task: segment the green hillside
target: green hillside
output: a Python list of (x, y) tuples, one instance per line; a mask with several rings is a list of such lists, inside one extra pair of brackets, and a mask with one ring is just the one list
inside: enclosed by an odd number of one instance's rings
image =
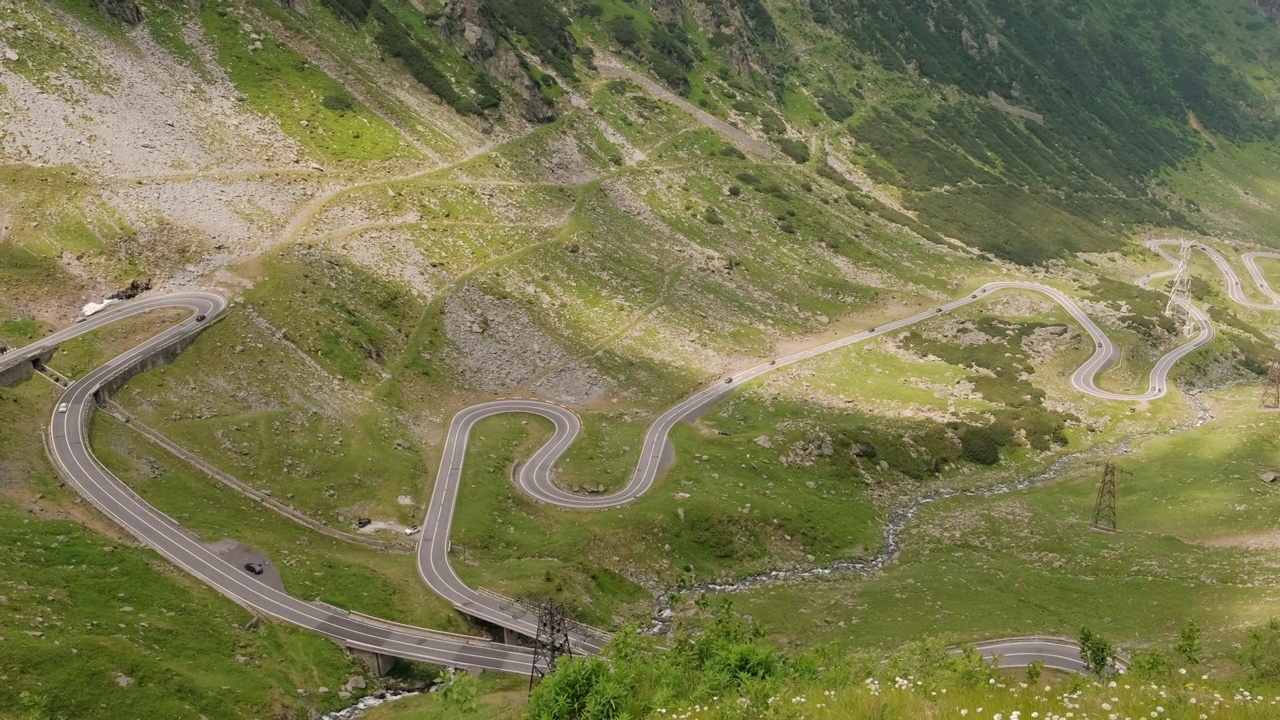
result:
[[(1280, 248), (1280, 10), (1273, 0), (887, 0), (38, 0), (0, 5), (0, 347), (24, 345), (73, 322), (83, 306), (144, 278), (160, 291), (207, 286), (232, 300), (228, 313), (172, 364), (136, 376), (112, 398), (140, 422), (315, 523), (351, 533), (358, 517), (377, 521), (374, 537), (394, 545), (423, 518), (451, 416), (477, 401), (530, 396), (572, 408), (584, 429), (554, 473), (562, 488), (597, 494), (623, 487), (651, 421), (694, 391), (756, 365), (961, 298), (992, 281), (1037, 282), (1075, 297), (1119, 347), (1118, 362), (1097, 379), (1107, 392), (1142, 393), (1158, 359), (1186, 340), (1165, 311), (1167, 281), (1134, 282), (1169, 268), (1144, 242), (1188, 237), (1222, 252), (1260, 303), (1240, 256)], [(476, 717), (939, 717), (1050, 714), (1150, 713), (1166, 690), (1168, 717), (1198, 717), (1195, 704), (1248, 687), (1259, 698), (1276, 681), (1274, 488), (1258, 474), (1279, 469), (1277, 414), (1258, 414), (1258, 389), (1280, 342), (1280, 314), (1235, 303), (1215, 266), (1193, 255), (1191, 297), (1214, 318), (1216, 338), (1174, 366), (1168, 395), (1151, 401), (1087, 397), (1070, 380), (1096, 345), (1070, 315), (1040, 295), (1015, 289), (754, 380), (672, 434), (676, 459), (648, 495), (609, 511), (574, 512), (537, 503), (511, 483), (512, 472), (550, 433), (544, 420), (513, 413), (475, 426), (453, 529), (452, 558), (465, 582), (530, 601), (554, 596), (577, 618), (612, 630), (676, 623), (661, 644), (622, 631), (611, 664), (576, 662), (527, 700), (519, 684), (490, 678), (373, 711), (372, 717), (458, 717), (478, 692)], [(42, 378), (0, 390), (0, 605), (0, 708), (0, 718), (312, 717), (383, 687), (336, 695), (361, 666), (331, 643), (250, 615), (130, 540), (55, 478), (39, 436), (59, 390)], [(141, 496), (209, 543), (236, 539), (272, 559), (291, 594), (403, 622), (468, 634), (490, 633), (422, 586), (409, 553), (380, 551), (281, 518), (103, 415), (92, 422), (92, 449)], [(1008, 634), (1074, 635), (1085, 624), (1151, 664), (1131, 689), (1053, 675), (1042, 685), (940, 656), (938, 648)], [(995, 488), (1045, 473), (1034, 488), (938, 500), (902, 527), (895, 558), (876, 572), (746, 587), (724, 613), (708, 587), (751, 576), (876, 558), (891, 517), (921, 499)], [(63, 344), (50, 366), (77, 378), (175, 319), (158, 313)], [(1098, 460), (1118, 453), (1125, 468), (1116, 537), (1089, 531)], [(1187, 686), (1172, 647), (1190, 619), (1202, 626), (1204, 651)], [(1267, 717), (1241, 695), (1213, 717)], [(925, 684), (910, 691), (876, 668), (883, 659)], [(391, 683), (435, 678), (440, 670), (403, 664)], [(1280, 289), (1280, 260), (1261, 259), (1261, 273)]]

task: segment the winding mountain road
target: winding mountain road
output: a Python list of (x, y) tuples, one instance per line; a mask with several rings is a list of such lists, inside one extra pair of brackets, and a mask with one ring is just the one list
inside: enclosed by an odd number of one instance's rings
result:
[[(193, 315), (100, 367), (68, 386), (50, 420), (48, 451), (60, 474), (82, 495), (131, 534), (224, 595), (251, 610), (313, 630), (349, 647), (416, 660), (521, 673), (529, 671), (533, 655), (524, 648), (391, 623), (301, 600), (268, 586), (221, 558), (173, 520), (148, 504), (95, 458), (88, 441), (89, 420), (98, 391), (161, 348), (191, 337), (227, 309), (226, 298), (211, 292), (178, 292), (119, 304), (32, 345), (0, 355), (0, 372), (39, 356), (60, 342), (154, 308), (188, 308)], [(634, 471), (621, 491), (601, 496), (578, 496), (555, 486), (554, 465), (580, 434), (581, 422), (573, 412), (551, 403), (524, 399), (501, 400), (468, 407), (453, 416), (419, 545), (417, 565), (425, 584), (466, 614), (530, 636), (538, 625), (527, 609), (496, 594), (466, 586), (449, 562), (449, 535), (470, 432), (477, 421), (502, 413), (530, 413), (552, 420), (554, 435), (521, 466), (514, 479), (522, 491), (542, 502), (575, 509), (609, 508), (627, 503), (647, 493), (675, 455), (668, 434), (678, 422), (694, 419), (746, 382), (777, 369), (913, 325), (1006, 290), (1039, 292), (1060, 305), (1095, 340), (1095, 352), (1072, 376), (1071, 383), (1078, 391), (1101, 399), (1135, 401), (1165, 396), (1169, 371), (1176, 362), (1215, 337), (1208, 315), (1196, 307), (1189, 308), (1200, 333), (1162, 357), (1151, 371), (1146, 392), (1125, 395), (1099, 389), (1095, 378), (1119, 358), (1119, 349), (1067, 294), (1052, 287), (1027, 282), (994, 282), (969, 295), (899, 320), (751, 368), (699, 391), (659, 416), (648, 430)], [(1036, 658), (1066, 670), (1081, 669), (1062, 640), (1015, 639), (984, 644), (979, 648), (987, 656), (1004, 655), (1006, 664), (1025, 664)], [(1280, 254), (1251, 253), (1242, 257), (1252, 279), (1270, 303), (1256, 303), (1245, 298), (1232, 266), (1213, 249), (1197, 245), (1220, 268), (1232, 300), (1258, 309), (1280, 309), (1280, 297), (1266, 283), (1255, 261), (1261, 257), (1280, 258)], [(607, 633), (584, 627), (572, 635), (577, 650), (596, 653), (608, 639)], [(1152, 241), (1150, 248), (1175, 264), (1178, 260), (1164, 250), (1167, 241)], [(1174, 271), (1142, 277), (1143, 284)]]

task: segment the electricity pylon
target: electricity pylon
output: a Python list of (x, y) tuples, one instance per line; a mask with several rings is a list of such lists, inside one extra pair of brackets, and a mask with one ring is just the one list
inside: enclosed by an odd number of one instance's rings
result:
[(1101, 464), (1102, 472), (1102, 477), (1094, 507), (1091, 527), (1097, 530), (1107, 532), (1115, 532), (1117, 527), (1116, 518), (1116, 473), (1130, 474), (1125, 471), (1118, 469), (1114, 462), (1108, 461)]
[(1280, 409), (1280, 358), (1272, 359), (1267, 376), (1264, 382), (1261, 407), (1264, 409)]
[(558, 659), (565, 656), (572, 657), (572, 648), (570, 638), (570, 629), (574, 624), (568, 617), (563, 605), (549, 598), (537, 608), (538, 624), (537, 633), (533, 648), (533, 658), (530, 676), (530, 693), (538, 681), (554, 670)]
[(1176, 275), (1171, 286), (1165, 314), (1172, 319), (1184, 335), (1190, 336), (1195, 331), (1195, 325), (1191, 316), (1190, 283), (1190, 269), (1189, 258), (1192, 245), (1188, 240), (1180, 242), (1180, 252)]

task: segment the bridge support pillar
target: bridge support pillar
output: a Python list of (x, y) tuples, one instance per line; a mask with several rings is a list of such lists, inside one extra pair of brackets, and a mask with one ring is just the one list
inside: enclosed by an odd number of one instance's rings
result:
[(515, 631), (508, 628), (502, 628), (502, 643), (509, 645), (521, 645), (525, 642), (522, 635)]
[(386, 676), (390, 671), (395, 661), (394, 657), (366, 650), (350, 648), (352, 655), (361, 660), (369, 669), (372, 674), (378, 677)]

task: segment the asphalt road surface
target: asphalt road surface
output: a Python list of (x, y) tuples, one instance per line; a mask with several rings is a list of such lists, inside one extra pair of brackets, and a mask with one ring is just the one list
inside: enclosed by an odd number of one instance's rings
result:
[[(319, 632), (348, 646), (416, 660), (522, 673), (528, 672), (533, 656), (525, 649), (348, 614), (295, 598), (268, 586), (218, 557), (173, 520), (149, 505), (97, 461), (88, 447), (88, 419), (97, 389), (154, 349), (198, 330), (197, 314), (212, 322), (226, 307), (226, 300), (216, 293), (184, 291), (121, 303), (27, 347), (0, 356), (0, 369), (25, 361), (38, 350), (133, 315), (168, 306), (191, 309), (192, 316), (107, 363), (71, 385), (60, 400), (68, 409), (51, 415), (49, 452), (60, 473), (75, 489), (130, 533), (226, 596), (254, 611)], [(675, 454), (668, 435), (678, 422), (694, 419), (748, 381), (771, 371), (916, 324), (1006, 290), (1039, 292), (1060, 304), (1095, 342), (1095, 352), (1073, 375), (1070, 382), (1079, 392), (1103, 399), (1133, 401), (1159, 398), (1167, 393), (1167, 373), (1178, 360), (1214, 338), (1214, 329), (1205, 312), (1193, 306), (1188, 310), (1200, 333), (1161, 358), (1151, 370), (1147, 391), (1131, 395), (1104, 391), (1096, 386), (1096, 376), (1116, 362), (1120, 350), (1069, 296), (1057, 289), (1034, 283), (996, 281), (964, 297), (899, 320), (744, 370), (701, 390), (659, 416), (647, 431), (635, 470), (622, 490), (608, 495), (587, 496), (566, 492), (554, 484), (553, 467), (581, 431), (581, 422), (573, 412), (551, 403), (524, 399), (501, 400), (468, 407), (453, 417), (420, 540), (417, 564), (424, 583), (463, 612), (529, 636), (537, 630), (529, 609), (495, 594), (466, 586), (449, 562), (449, 534), (471, 427), (482, 418), (505, 413), (530, 413), (548, 418), (555, 425), (552, 437), (521, 466), (514, 481), (524, 492), (543, 502), (576, 509), (608, 508), (624, 504), (647, 493)], [(1037, 659), (1063, 670), (1080, 670), (1078, 651), (1069, 641), (1039, 639), (996, 640), (981, 647), (986, 656), (1002, 655), (1005, 664), (1024, 664)], [(1243, 257), (1246, 268), (1269, 304), (1254, 303), (1245, 296), (1231, 264), (1210, 248), (1195, 246), (1211, 258), (1225, 277), (1231, 299), (1254, 308), (1280, 309), (1280, 297), (1266, 285), (1255, 259), (1280, 255), (1254, 252)], [(608, 634), (585, 626), (572, 634), (576, 649), (596, 653), (607, 640)], [(1175, 264), (1178, 260), (1164, 250), (1165, 241), (1153, 241), (1149, 247)], [(1144, 283), (1173, 273), (1169, 271), (1139, 279)]]
[(193, 292), (169, 294), (123, 304), (40, 343), (44, 347), (53, 339), (63, 340), (129, 316), (166, 306), (192, 309), (192, 316), (100, 367), (70, 386), (58, 401), (66, 404), (66, 413), (55, 409), (50, 418), (49, 452), (62, 477), (116, 523), (180, 567), (248, 609), (324, 634), (350, 647), (446, 665), (475, 666), (527, 674), (533, 657), (526, 649), (444, 633), (406, 627), (350, 615), (292, 597), (263, 583), (240, 567), (227, 563), (173, 520), (148, 504), (101, 464), (88, 448), (87, 427), (96, 389), (153, 349), (196, 330), (196, 315), (204, 314), (210, 322), (226, 307), (226, 300), (218, 294)]

